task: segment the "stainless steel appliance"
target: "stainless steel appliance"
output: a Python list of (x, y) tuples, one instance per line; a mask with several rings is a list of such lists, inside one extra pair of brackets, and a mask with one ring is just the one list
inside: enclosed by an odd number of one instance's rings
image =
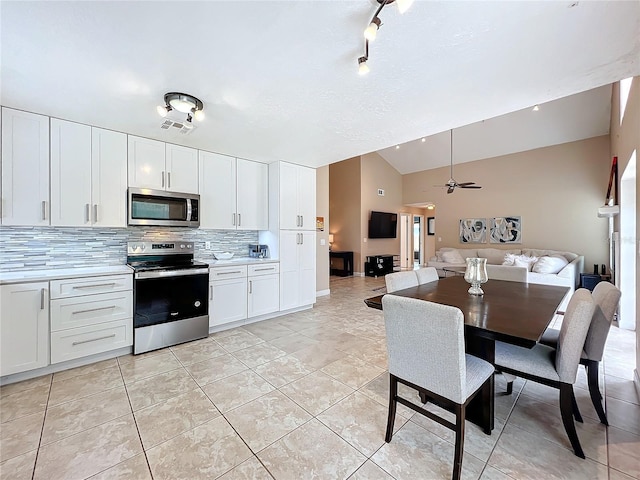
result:
[(167, 226), (199, 227), (199, 215), (200, 197), (196, 194), (182, 193), (131, 187), (128, 190), (128, 225)]
[(192, 242), (163, 240), (156, 242), (127, 242), (127, 263), (134, 271), (134, 320), (134, 355), (176, 344), (207, 337), (209, 332), (208, 301), (209, 269), (207, 264), (193, 261), (194, 246)]
[(268, 245), (260, 244), (249, 244), (249, 257), (254, 258), (269, 258), (269, 249)]

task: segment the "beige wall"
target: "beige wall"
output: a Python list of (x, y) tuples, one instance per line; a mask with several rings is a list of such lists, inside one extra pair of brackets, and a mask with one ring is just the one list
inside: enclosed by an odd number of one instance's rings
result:
[(449, 176), (448, 167), (405, 175), (403, 179), (404, 203), (431, 201), (436, 204), (438, 215), (436, 223), (436, 248), (447, 246), (460, 246), (458, 231), (460, 218), (489, 218), (498, 216), (517, 215), (522, 217), (522, 247), (544, 248), (576, 252), (585, 255), (585, 270), (589, 271), (594, 263), (608, 264), (608, 222), (597, 217), (597, 208), (604, 203), (610, 165), (609, 136), (602, 136), (586, 140), (533, 150), (454, 166), (455, 179), (459, 182), (474, 181), (484, 188), (477, 190), (457, 190), (451, 194), (446, 194), (446, 189), (432, 186), (446, 182)]
[[(620, 108), (619, 97), (619, 83), (614, 84), (612, 96), (612, 115), (610, 128), (611, 144), (611, 156), (617, 156), (619, 164), (619, 176), (621, 177), (634, 150), (636, 151), (636, 164), (640, 159), (640, 77), (634, 77), (622, 124), (620, 126), (619, 117)], [(637, 390), (640, 394), (640, 324), (638, 317), (640, 310), (640, 295), (635, 291), (636, 309), (636, 367), (635, 378)], [(640, 213), (640, 178), (636, 173), (636, 220), (638, 211)], [(636, 290), (640, 287), (640, 255), (636, 260)], [(640, 240), (640, 222), (636, 221), (636, 241)], [(615, 230), (619, 229), (617, 218), (615, 224)], [(640, 245), (638, 245), (638, 251), (640, 251)]]
[(333, 250), (354, 251), (354, 271), (358, 271), (360, 248), (360, 179), (361, 175), (360, 156), (329, 165), (329, 230), (334, 236)]
[(329, 227), (329, 166), (316, 169), (316, 216), (320, 217), (324, 217), (325, 226), (323, 231), (317, 231), (316, 248), (316, 292), (325, 292), (329, 290), (329, 245), (328, 241)]

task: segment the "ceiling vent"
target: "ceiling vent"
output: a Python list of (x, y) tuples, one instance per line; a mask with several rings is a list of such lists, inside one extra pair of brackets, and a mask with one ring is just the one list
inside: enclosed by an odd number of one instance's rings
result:
[(169, 112), (160, 125), (160, 129), (174, 132), (178, 132), (184, 135), (187, 135), (197, 128), (194, 124), (190, 122), (186, 122), (182, 116), (178, 111), (176, 116), (172, 115), (175, 112)]

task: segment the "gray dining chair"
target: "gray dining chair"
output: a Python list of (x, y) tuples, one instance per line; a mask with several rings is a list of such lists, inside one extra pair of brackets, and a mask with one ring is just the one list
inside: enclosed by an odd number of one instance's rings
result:
[[(615, 286), (608, 282), (599, 282), (595, 287), (592, 294), (596, 307), (585, 341), (579, 364), (585, 365), (590, 396), (601, 423), (608, 425), (608, 421), (602, 403), (602, 397), (599, 386), (599, 364), (602, 360), (607, 337), (621, 298), (621, 291)], [(548, 328), (541, 338), (540, 343), (556, 348), (558, 341), (560, 330)]]
[(434, 267), (426, 267), (415, 270), (419, 285), (439, 280), (439, 277), (437, 271)]
[(527, 267), (519, 267), (503, 265), (486, 265), (488, 280), (496, 280), (513, 281), (527, 283)]
[[(464, 332), (464, 316), (459, 308), (406, 297), (386, 294), (382, 299), (385, 322), (390, 380), (389, 410), (385, 441), (391, 442), (397, 404), (398, 402), (454, 431), (456, 435), (452, 479), (459, 480), (462, 468), (466, 406), (481, 391), (485, 418), (492, 412), (494, 367), (484, 360), (465, 353)], [(433, 399), (441, 406), (456, 414), (455, 424), (430, 412), (398, 395), (398, 383), (404, 384)]]
[(386, 289), (388, 293), (419, 285), (418, 284), (418, 278), (414, 270), (406, 271), (396, 272), (385, 275), (385, 279)]
[(530, 349), (496, 341), (495, 352), (495, 366), (500, 371), (559, 389), (559, 398), (562, 421), (576, 456), (585, 458), (575, 427), (574, 416), (577, 407), (573, 387), (576, 380), (578, 366), (585, 341), (596, 306), (590, 292), (585, 289), (579, 289), (572, 296), (567, 307), (562, 325), (558, 336), (557, 349), (539, 343)]

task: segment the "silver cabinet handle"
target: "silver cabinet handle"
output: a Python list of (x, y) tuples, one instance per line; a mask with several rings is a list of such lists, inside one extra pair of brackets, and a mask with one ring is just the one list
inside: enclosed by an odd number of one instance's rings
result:
[(94, 211), (94, 222), (97, 223), (98, 219), (98, 205), (96, 204), (95, 203), (93, 207)]
[(43, 287), (41, 290), (41, 296), (40, 309), (43, 310), (45, 309), (45, 290)]
[(254, 270), (255, 272), (262, 271), (268, 271), (275, 270), (275, 268), (271, 267), (267, 268), (256, 269)]
[(304, 225), (304, 219), (303, 215), (300, 215), (301, 223), (300, 221), (300, 226), (303, 227)]
[(162, 178), (162, 183), (161, 185), (163, 189), (165, 186), (165, 172), (163, 171), (161, 172)]
[(167, 185), (168, 183), (167, 187), (170, 188), (171, 186), (171, 179), (170, 172), (167, 172)]
[(217, 272), (216, 275), (221, 275), (232, 274), (243, 273), (240, 271), (229, 271), (227, 272)]
[(232, 225), (235, 226), (236, 226), (236, 213), (233, 213), (232, 216)]
[(210, 285), (210, 295), (209, 299), (212, 300), (213, 300), (213, 286)]
[(249, 284), (249, 294), (253, 293), (252, 292), (252, 282), (250, 279)]
[(85, 205), (85, 223), (89, 223), (90, 221), (90, 204), (88, 203), (86, 204)]
[(73, 311), (72, 314), (73, 315), (84, 313), (88, 313), (102, 310), (106, 310), (116, 308), (116, 305), (110, 305), (112, 306), (101, 307), (77, 311)]
[(42, 220), (46, 220), (46, 201), (42, 201)]
[(110, 283), (97, 284), (89, 285), (74, 286), (71, 288), (76, 289), (95, 288), (99, 287), (112, 286), (116, 285), (116, 282), (112, 282)]
[(300, 244), (302, 245), (304, 242), (304, 236), (301, 232), (300, 237)]
[(82, 344), (88, 343), (101, 340), (115, 337), (116, 335), (114, 332), (113, 334), (95, 338), (80, 341), (72, 342), (72, 346), (76, 346)]
[(238, 213), (238, 226), (241, 226), (241, 215), (242, 214)]
[(297, 226), (299, 227), (301, 226), (301, 222), (300, 215), (297, 215)]

